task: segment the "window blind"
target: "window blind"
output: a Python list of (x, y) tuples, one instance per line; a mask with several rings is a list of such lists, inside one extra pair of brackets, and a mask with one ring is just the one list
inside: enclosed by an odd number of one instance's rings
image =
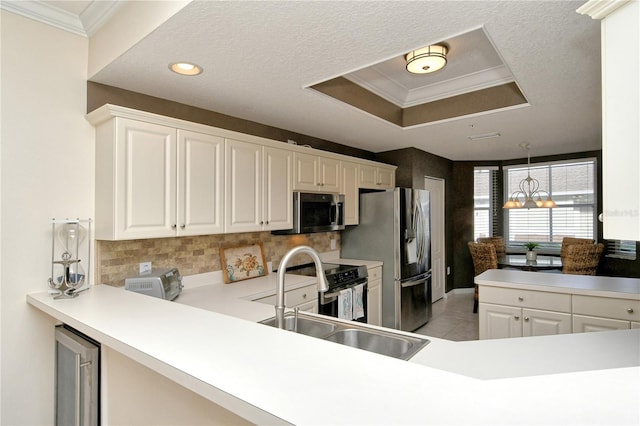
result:
[(636, 260), (636, 241), (622, 240), (607, 240), (605, 246), (605, 255), (609, 257), (613, 257), (630, 260)]
[(544, 200), (547, 191), (556, 203), (557, 208), (505, 209), (505, 226), (508, 245), (517, 247), (528, 241), (539, 242), (542, 249), (559, 250), (563, 237), (596, 238), (595, 211), (596, 202), (595, 195), (595, 159), (585, 159), (576, 161), (539, 164), (529, 167), (525, 165), (505, 167), (505, 198), (518, 189), (521, 181), (527, 177), (528, 172), (532, 178), (539, 180), (540, 188)]
[(474, 241), (481, 237), (495, 236), (498, 231), (497, 221), (498, 219), (498, 212), (497, 207), (499, 203), (499, 198), (498, 171), (497, 167), (476, 167), (474, 170)]

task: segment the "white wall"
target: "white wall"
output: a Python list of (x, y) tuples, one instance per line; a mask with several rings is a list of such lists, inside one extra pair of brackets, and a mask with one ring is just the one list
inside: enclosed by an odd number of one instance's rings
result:
[(3, 10), (1, 14), (1, 100), (0, 169), (1, 201), (0, 224), (1, 388), (0, 425), (47, 425), (53, 423), (54, 320), (26, 304), (26, 293), (48, 290), (46, 282), (50, 274), (51, 218), (93, 217), (93, 128), (85, 119), (88, 39), (13, 14)]

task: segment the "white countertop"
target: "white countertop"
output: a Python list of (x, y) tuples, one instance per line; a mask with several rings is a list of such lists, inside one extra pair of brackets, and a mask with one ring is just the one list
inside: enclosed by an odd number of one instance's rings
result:
[(618, 278), (602, 276), (590, 276), (555, 273), (532, 272), (510, 269), (490, 269), (475, 277), (475, 284), (499, 287), (513, 287), (513, 284), (517, 284), (519, 288), (531, 290), (587, 295), (602, 297), (621, 298), (636, 300), (640, 300), (640, 279), (630, 278)]
[[(72, 300), (54, 300), (46, 292), (28, 295), (28, 303), (199, 394), (256, 423), (341, 424), (640, 424), (640, 330), (465, 342), (452, 342), (436, 338), (408, 362), (260, 325), (254, 322), (274, 315), (273, 306), (249, 301), (275, 292), (275, 273), (264, 277), (231, 284), (208, 284), (206, 276), (190, 279), (177, 304), (103, 285), (95, 286)], [(287, 274), (287, 287), (294, 288), (313, 283), (312, 279)]]

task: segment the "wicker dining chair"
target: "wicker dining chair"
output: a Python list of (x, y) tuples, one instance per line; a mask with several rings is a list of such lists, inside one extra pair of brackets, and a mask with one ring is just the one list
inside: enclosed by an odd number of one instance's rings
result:
[(566, 274), (585, 275), (596, 275), (597, 268), (602, 254), (604, 250), (604, 244), (600, 243), (598, 244), (575, 244), (568, 247), (566, 255), (562, 262), (563, 262), (563, 266), (562, 273)]
[(581, 244), (589, 244), (591, 245), (595, 243), (595, 240), (591, 239), (581, 238), (568, 237), (564, 237), (562, 241), (561, 248), (561, 254), (560, 252), (561, 259), (564, 263), (564, 259), (567, 253), (568, 248), (570, 245)]
[(479, 243), (483, 243), (490, 244), (494, 245), (498, 257), (506, 254), (504, 238), (500, 236), (496, 237), (486, 237), (478, 238), (477, 241)]
[[(496, 251), (494, 244), (468, 242), (468, 247), (472, 257), (474, 268), (474, 277), (484, 272), (489, 269), (498, 269), (498, 263)], [(478, 309), (478, 303), (479, 299), (478, 294), (478, 287), (476, 283), (474, 290), (474, 302), (473, 313), (477, 313)]]

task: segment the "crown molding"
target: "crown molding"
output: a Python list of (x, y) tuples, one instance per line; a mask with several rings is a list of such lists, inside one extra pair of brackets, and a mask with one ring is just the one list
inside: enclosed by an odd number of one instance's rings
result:
[(77, 15), (47, 3), (39, 1), (18, 1), (4, 0), (0, 2), (0, 8), (14, 13), (55, 27), (85, 37), (89, 37), (96, 33), (101, 26), (122, 6), (122, 2), (114, 1), (91, 1), (88, 6), (81, 15)]
[(590, 0), (576, 10), (577, 13), (590, 16), (594, 19), (603, 19), (611, 13), (629, 2), (631, 0)]

